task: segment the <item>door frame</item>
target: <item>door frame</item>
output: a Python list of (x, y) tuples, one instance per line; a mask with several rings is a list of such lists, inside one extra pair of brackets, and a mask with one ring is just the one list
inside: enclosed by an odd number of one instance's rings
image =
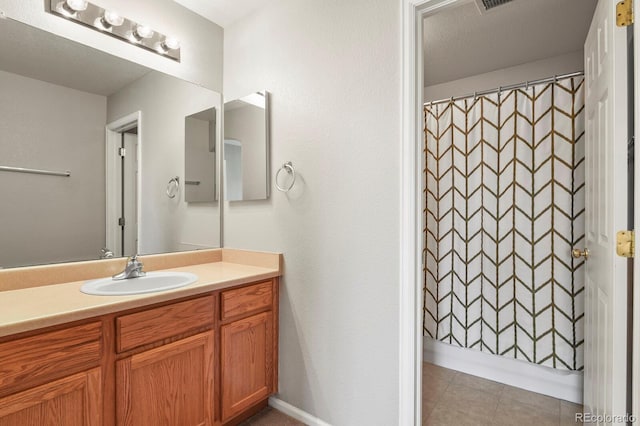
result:
[(120, 190), (119, 186), (115, 184), (118, 167), (117, 163), (119, 159), (117, 152), (117, 148), (121, 144), (120, 134), (137, 126), (138, 130), (137, 157), (137, 182), (136, 219), (137, 223), (136, 238), (136, 254), (139, 250), (140, 245), (141, 201), (141, 182), (142, 170), (141, 157), (143, 136), (142, 129), (142, 111), (137, 111), (107, 124), (105, 128), (105, 193), (106, 197), (105, 214), (105, 246), (112, 251), (117, 243), (119, 228), (116, 224), (121, 212), (116, 207)]
[(402, 114), (401, 173), (400, 246), (399, 339), (399, 426), (421, 425), (422, 377), (422, 288), (421, 281), (423, 241), (420, 237), (422, 226), (418, 208), (421, 204), (421, 189), (423, 160), (421, 154), (423, 141), (422, 134), (423, 69), (422, 32), (424, 17), (465, 0), (401, 0), (402, 36)]
[[(401, 150), (400, 269), (399, 316), (399, 426), (417, 425), (421, 424), (422, 328), (422, 297), (421, 270), (423, 243), (420, 236), (422, 225), (417, 209), (421, 202), (422, 139), (423, 65), (422, 37), (423, 19), (427, 15), (461, 3), (466, 0), (401, 0), (402, 38), (402, 137)], [(634, 335), (633, 354), (640, 354), (640, 289), (635, 285), (634, 300)], [(634, 25), (634, 73), (640, 68), (640, 22)], [(634, 101), (636, 129), (640, 129), (640, 79), (636, 79)], [(640, 363), (633, 363), (633, 389), (640, 389)], [(633, 415), (640, 415), (640, 392), (633, 395)], [(635, 223), (640, 225), (640, 197), (635, 197)], [(634, 277), (640, 277), (640, 261), (636, 259), (634, 263)], [(640, 188), (640, 174), (637, 166), (634, 178), (636, 188)], [(634, 12), (636, 17), (640, 17), (640, 1), (634, 1)], [(640, 158), (640, 144), (635, 145), (635, 158)]]

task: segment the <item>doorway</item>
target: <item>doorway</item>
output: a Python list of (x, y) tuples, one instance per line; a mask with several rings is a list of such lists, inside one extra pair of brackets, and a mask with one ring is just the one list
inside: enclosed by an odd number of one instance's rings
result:
[(108, 124), (106, 128), (106, 228), (106, 249), (112, 252), (115, 257), (132, 256), (138, 253), (138, 242), (139, 234), (138, 230), (140, 207), (140, 156), (142, 141), (140, 111)]
[(240, 141), (233, 139), (224, 139), (224, 165), (225, 199), (231, 201), (239, 201), (243, 200), (243, 179), (242, 156), (242, 144)]
[[(410, 189), (412, 184), (415, 190), (413, 194), (419, 194), (422, 187), (421, 177), (423, 172), (424, 164), (420, 159), (424, 154), (415, 141), (421, 140), (422, 125), (424, 121), (423, 103), (425, 99), (421, 96), (425, 91), (421, 81), (424, 69), (421, 61), (424, 53), (419, 49), (424, 15), (444, 12), (448, 9), (475, 2), (431, 0), (429, 1), (411, 1), (405, 2), (405, 29), (410, 29), (404, 33), (418, 35), (415, 39), (415, 50), (408, 49), (405, 53), (405, 71), (405, 108), (413, 112), (405, 114), (405, 123), (414, 124), (409, 127), (410, 132), (405, 135), (405, 141), (410, 140), (413, 147), (413, 158), (409, 147), (405, 146), (404, 157), (406, 165), (414, 171), (413, 176), (405, 176), (404, 182)], [(403, 331), (414, 335), (419, 343), (414, 346), (405, 346), (405, 350), (412, 352), (415, 368), (420, 370), (419, 362), (422, 358), (422, 316), (414, 315), (414, 328), (408, 327), (402, 328)], [(408, 261), (404, 264), (408, 267), (408, 275), (416, 274), (414, 284), (421, 281), (422, 271), (422, 256), (413, 258), (414, 262)], [(406, 210), (412, 203), (405, 201), (405, 218), (415, 223), (418, 233), (423, 229), (419, 214), (412, 217)], [(419, 306), (418, 312), (422, 313), (422, 292), (416, 290), (417, 301), (410, 298), (410, 291), (404, 300), (409, 305)], [(410, 240), (413, 236), (405, 235), (406, 243), (405, 250), (411, 247), (422, 248), (423, 241)], [(414, 382), (414, 389), (409, 388), (409, 381), (403, 389), (407, 395), (420, 395), (419, 384)], [(413, 207), (418, 206), (423, 207), (422, 199), (419, 195), (414, 201)], [(526, 82), (536, 78), (523, 78), (519, 81), (526, 85)], [(414, 418), (415, 424), (420, 424), (420, 418)], [(550, 76), (563, 73), (553, 71)], [(502, 83), (497, 83), (494, 88), (498, 89)], [(409, 58), (417, 59), (417, 63), (413, 63)], [(485, 42), (488, 38), (477, 37)], [(451, 94), (442, 96), (443, 98), (455, 95)], [(476, 91), (466, 89), (467, 93)], [(516, 0), (513, 4), (523, 3)], [(486, 14), (498, 13), (498, 10)], [(410, 355), (405, 360), (412, 359)], [(456, 87), (463, 87), (461, 83)], [(423, 209), (416, 209), (419, 213)], [(403, 366), (407, 367), (406, 362)]]

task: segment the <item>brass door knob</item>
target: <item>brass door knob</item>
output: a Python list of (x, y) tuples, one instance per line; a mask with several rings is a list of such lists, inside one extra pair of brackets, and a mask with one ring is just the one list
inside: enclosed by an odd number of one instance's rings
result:
[(572, 257), (578, 259), (583, 256), (586, 260), (589, 256), (589, 250), (587, 249), (582, 250), (578, 249), (573, 249), (572, 252)]

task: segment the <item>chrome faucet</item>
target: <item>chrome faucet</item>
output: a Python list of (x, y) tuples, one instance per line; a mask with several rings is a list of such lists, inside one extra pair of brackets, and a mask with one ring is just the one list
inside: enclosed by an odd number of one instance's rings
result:
[(125, 269), (122, 272), (112, 276), (112, 279), (117, 280), (121, 280), (133, 278), (143, 277), (147, 274), (142, 271), (143, 264), (137, 260), (138, 255), (136, 254), (128, 259)]

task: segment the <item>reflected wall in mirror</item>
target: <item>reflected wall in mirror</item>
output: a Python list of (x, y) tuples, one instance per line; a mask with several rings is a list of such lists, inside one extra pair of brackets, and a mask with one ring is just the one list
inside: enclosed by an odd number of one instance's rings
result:
[(254, 93), (236, 100), (225, 102), (224, 107), (224, 146), (225, 180), (225, 200), (232, 201), (263, 200), (268, 198), (270, 194), (269, 161), (270, 140), (269, 133), (269, 95), (267, 91)]
[[(220, 246), (220, 207), (218, 201), (191, 204), (184, 201), (185, 117), (210, 108), (220, 111), (221, 97), (219, 93), (172, 77), (10, 19), (0, 19), (0, 148), (0, 165), (54, 171), (70, 171), (70, 177), (5, 171), (0, 170), (0, 268), (57, 262), (98, 259), (105, 247), (116, 255), (160, 253)], [(166, 194), (167, 182), (175, 176), (180, 176), (179, 196), (171, 199)]]
[(216, 198), (215, 189), (216, 115), (216, 108), (210, 108), (185, 117), (185, 202), (213, 202)]

